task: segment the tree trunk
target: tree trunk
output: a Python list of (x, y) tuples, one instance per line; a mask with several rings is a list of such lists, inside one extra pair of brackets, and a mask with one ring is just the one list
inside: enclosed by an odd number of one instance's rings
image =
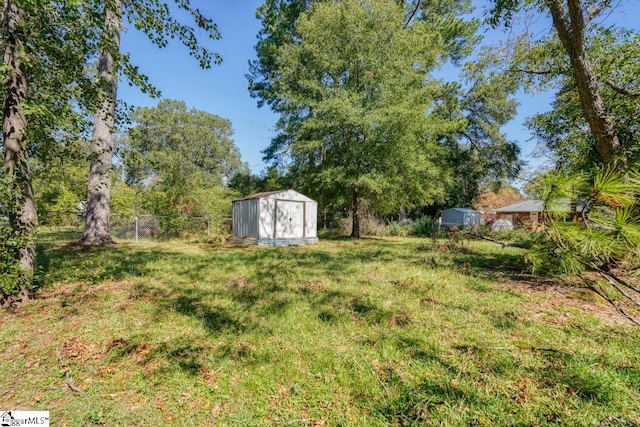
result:
[(399, 214), (399, 222), (406, 221), (408, 216), (406, 207), (400, 207)]
[(585, 36), (585, 20), (581, 6), (580, 0), (567, 0), (567, 14), (561, 4), (561, 0), (546, 0), (551, 13), (554, 25), (565, 50), (569, 55), (574, 77), (577, 85), (579, 97), (583, 112), (594, 137), (596, 151), (605, 164), (615, 160), (615, 155), (620, 143), (611, 118), (605, 110), (603, 101), (600, 95), (596, 76), (588, 57)]
[(323, 230), (327, 231), (327, 217), (328, 211), (326, 207), (324, 207), (322, 211), (323, 225)]
[(37, 217), (31, 182), (31, 174), (26, 146), (27, 142), (26, 117), (22, 106), (27, 100), (27, 70), (21, 54), (25, 48), (25, 35), (22, 27), (23, 22), (22, 10), (11, 0), (3, 0), (3, 41), (5, 76), (3, 83), (4, 90), (3, 111), (4, 174), (10, 185), (9, 223), (14, 230), (20, 234), (21, 241), (25, 242), (19, 249), (19, 263), (21, 270), (18, 284), (20, 293), (19, 297), (24, 301), (29, 299), (32, 287), (33, 274), (35, 263), (35, 229), (37, 222)]
[(360, 238), (360, 233), (359, 210), (359, 199), (357, 190), (353, 190), (352, 213), (352, 228), (351, 237)]
[(100, 104), (94, 115), (93, 124), (90, 167), (88, 181), (88, 201), (86, 215), (85, 229), (81, 242), (87, 245), (105, 245), (113, 243), (109, 233), (110, 198), (112, 163), (114, 140), (115, 109), (117, 96), (117, 69), (114, 55), (119, 51), (121, 19), (121, 0), (116, 0), (113, 4), (115, 10), (106, 8), (106, 14), (104, 34), (106, 46), (100, 57), (98, 73), (98, 82), (103, 96), (99, 99)]

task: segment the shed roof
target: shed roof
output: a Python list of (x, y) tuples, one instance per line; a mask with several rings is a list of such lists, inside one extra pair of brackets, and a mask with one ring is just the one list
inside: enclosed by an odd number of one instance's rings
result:
[(496, 213), (505, 212), (542, 212), (544, 207), (544, 202), (541, 200), (537, 200), (527, 200), (502, 207), (494, 210)]
[(479, 214), (479, 211), (469, 208), (449, 208), (451, 209), (447, 209), (444, 211), (443, 212), (455, 210), (456, 211), (464, 212), (465, 213), (474, 213), (478, 212)]
[(307, 201), (314, 202), (314, 200), (292, 189), (287, 190), (280, 190), (265, 192), (257, 193), (238, 199), (234, 200), (234, 202), (239, 201), (258, 199), (267, 198), (277, 198), (279, 194), (283, 197), (291, 197), (293, 194)]
[(265, 197), (279, 193), (285, 191), (283, 190), (276, 190), (278, 191), (273, 191), (257, 193), (241, 198), (234, 200), (235, 201), (257, 199)]

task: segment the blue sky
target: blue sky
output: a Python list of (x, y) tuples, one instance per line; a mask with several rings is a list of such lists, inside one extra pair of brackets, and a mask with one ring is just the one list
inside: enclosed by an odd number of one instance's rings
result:
[[(208, 70), (199, 69), (198, 63), (178, 41), (173, 39), (167, 48), (159, 49), (146, 39), (144, 35), (132, 28), (122, 35), (122, 51), (131, 52), (131, 59), (162, 93), (162, 97), (184, 101), (188, 107), (209, 112), (231, 120), (234, 130), (234, 140), (241, 152), (243, 161), (247, 162), (254, 172), (260, 172), (264, 167), (260, 151), (266, 147), (274, 134), (273, 130), (277, 117), (267, 108), (257, 108), (256, 100), (250, 98), (247, 86), (248, 60), (255, 58), (254, 46), (260, 23), (255, 17), (255, 11), (263, 0), (197, 0), (191, 2), (201, 9), (204, 14), (214, 20), (222, 33), (222, 40), (212, 41), (202, 37), (203, 44), (222, 56), (223, 63)], [(119, 89), (119, 98), (134, 106), (155, 106), (158, 101), (123, 83)]]
[[(240, 150), (243, 161), (248, 163), (253, 172), (258, 173), (264, 169), (261, 151), (266, 148), (275, 133), (273, 129), (277, 118), (267, 107), (258, 108), (255, 100), (250, 97), (247, 88), (248, 61), (255, 58), (254, 46), (260, 23), (255, 17), (255, 11), (263, 0), (192, 0), (192, 4), (200, 8), (206, 16), (212, 18), (217, 24), (222, 35), (222, 40), (211, 41), (203, 37), (204, 45), (220, 54), (223, 59), (223, 63), (208, 70), (201, 70), (197, 62), (178, 41), (173, 40), (167, 48), (159, 49), (146, 39), (144, 35), (134, 29), (127, 30), (122, 37), (122, 50), (131, 53), (132, 60), (162, 93), (162, 97), (184, 101), (188, 107), (206, 111), (231, 120), (234, 130), (234, 141)], [(550, 96), (543, 94), (536, 95), (519, 93), (518, 98), (520, 105), (518, 116), (503, 128), (509, 139), (518, 142), (522, 149), (522, 157), (533, 167), (543, 165), (545, 160), (532, 158), (535, 143), (523, 124), (526, 117), (549, 109)], [(629, 0), (618, 6), (618, 12), (607, 19), (606, 23), (621, 22), (638, 29), (638, 24), (634, 19), (638, 7), (637, 1)], [(119, 90), (119, 97), (130, 105), (139, 106), (154, 106), (158, 102), (123, 82)], [(504, 31), (485, 29), (485, 43), (492, 43), (506, 36)], [(541, 31), (551, 31), (551, 26), (547, 21), (537, 22)], [(483, 6), (478, 6), (476, 13), (481, 13)]]

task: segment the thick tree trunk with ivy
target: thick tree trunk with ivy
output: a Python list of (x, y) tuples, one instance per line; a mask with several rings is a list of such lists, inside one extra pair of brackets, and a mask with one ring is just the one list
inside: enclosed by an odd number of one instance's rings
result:
[(106, 10), (105, 28), (104, 33), (106, 47), (99, 60), (98, 79), (102, 94), (99, 107), (94, 114), (90, 166), (88, 181), (88, 201), (86, 215), (85, 229), (81, 242), (87, 245), (105, 245), (113, 243), (109, 233), (110, 195), (111, 183), (112, 161), (114, 142), (115, 111), (117, 95), (117, 78), (116, 63), (114, 55), (118, 52), (120, 40), (121, 14), (121, 2), (117, 0), (114, 5), (114, 10)]
[(22, 21), (21, 10), (12, 0), (4, 0), (2, 13), (4, 62), (5, 68), (3, 110), (4, 174), (9, 186), (9, 196), (11, 200), (6, 204), (9, 224), (14, 231), (20, 246), (17, 252), (17, 259), (20, 269), (14, 294), (9, 300), (29, 300), (35, 263), (35, 247), (34, 236), (37, 218), (31, 182), (31, 172), (29, 166), (27, 150), (26, 117), (22, 106), (27, 101), (27, 69), (22, 57), (24, 51), (25, 37)]
[(585, 27), (589, 20), (593, 19), (598, 9), (596, 8), (590, 13), (584, 10), (580, 0), (567, 0), (566, 10), (562, 5), (560, 0), (547, 0), (547, 5), (551, 13), (556, 30), (565, 50), (569, 56), (584, 116), (589, 125), (595, 141), (595, 149), (605, 164), (616, 159), (615, 151), (621, 146), (611, 118), (605, 109), (604, 105), (598, 86), (598, 81), (588, 56), (587, 51)]

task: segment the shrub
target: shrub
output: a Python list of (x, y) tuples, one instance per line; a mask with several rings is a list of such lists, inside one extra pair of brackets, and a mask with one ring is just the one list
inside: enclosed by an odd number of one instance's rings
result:
[(411, 234), (419, 236), (430, 236), (436, 234), (438, 231), (438, 225), (436, 221), (432, 218), (428, 216), (424, 216), (418, 220), (414, 224), (413, 229)]
[(413, 227), (413, 223), (410, 221), (403, 221), (399, 222), (393, 221), (386, 226), (387, 235), (392, 236), (398, 236), (405, 237), (409, 235), (412, 231)]

